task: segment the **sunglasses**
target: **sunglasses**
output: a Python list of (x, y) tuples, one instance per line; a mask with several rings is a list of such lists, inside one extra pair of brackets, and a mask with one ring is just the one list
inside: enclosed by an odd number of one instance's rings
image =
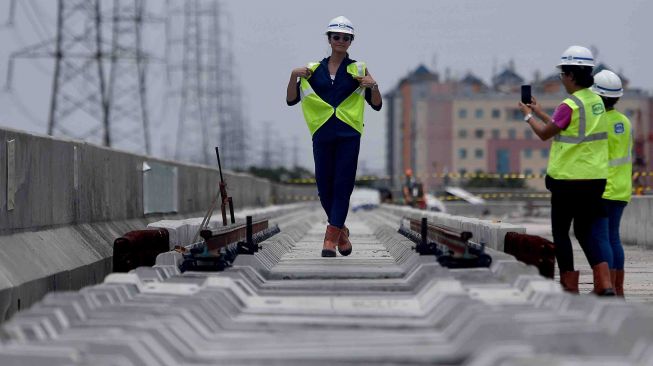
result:
[(335, 41), (340, 41), (341, 39), (345, 42), (348, 42), (352, 40), (352, 37), (346, 35), (344, 36), (337, 35), (333, 35), (332, 34), (331, 39)]

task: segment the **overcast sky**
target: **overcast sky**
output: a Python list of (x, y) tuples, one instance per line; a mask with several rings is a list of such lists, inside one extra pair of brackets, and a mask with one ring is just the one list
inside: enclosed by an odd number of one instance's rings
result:
[[(653, 2), (644, 0), (619, 2), (603, 0), (585, 1), (554, 0), (542, 1), (465, 1), (459, 0), (351, 1), (247, 0), (222, 1), (232, 18), (236, 74), (242, 85), (247, 116), (252, 130), (253, 154), (259, 157), (263, 123), (269, 123), (271, 134), (285, 140), (288, 148), (286, 159), (290, 162), (293, 140), (298, 139), (301, 164), (313, 169), (310, 136), (305, 126), (299, 106), (289, 107), (285, 105), (285, 90), (291, 69), (327, 57), (329, 49), (323, 34), (329, 19), (344, 14), (355, 24), (356, 38), (350, 49), (351, 57), (365, 62), (384, 93), (395, 87), (399, 79), (421, 63), (442, 74), (447, 67), (455, 77), (471, 71), (488, 82), (494, 69), (499, 70), (513, 59), (518, 73), (530, 80), (537, 69), (544, 75), (551, 73), (563, 50), (571, 44), (594, 46), (599, 50), (598, 58), (629, 78), (632, 86), (653, 91), (653, 74), (651, 70), (653, 49), (651, 45)], [(0, 91), (0, 125), (44, 133), (51, 83), (51, 61), (22, 61), (14, 77), (14, 91)], [(19, 3), (32, 2), (42, 8), (44, 27), (35, 27), (28, 19), (28, 7), (24, 4), (18, 6), (15, 27), (0, 27), (0, 84), (4, 85), (8, 56), (14, 51), (42, 39), (47, 30), (54, 32), (54, 0), (19, 0)], [(359, 162), (368, 171), (383, 172), (385, 151), (385, 109), (380, 112), (366, 111), (366, 128)], [(155, 127), (155, 152), (160, 153), (173, 143), (173, 126), (162, 117)], [(153, 116), (157, 117), (161, 105), (162, 85), (151, 86)], [(0, 24), (5, 21), (9, 0), (0, 0)], [(152, 9), (164, 0), (149, 0)]]

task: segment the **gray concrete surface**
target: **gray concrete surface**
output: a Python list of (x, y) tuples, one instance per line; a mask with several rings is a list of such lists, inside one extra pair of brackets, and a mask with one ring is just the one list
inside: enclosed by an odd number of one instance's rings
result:
[(283, 232), (262, 243), (262, 250), (251, 256), (239, 256), (234, 266), (223, 272), (188, 272), (181, 275), (174, 266), (164, 265), (137, 269), (127, 274), (112, 274), (101, 284), (73, 292), (49, 294), (43, 301), (1, 326), (0, 364), (61, 365), (308, 365), (366, 365), (425, 364), (468, 365), (650, 365), (653, 353), (653, 308), (618, 300), (565, 294), (555, 282), (540, 277), (534, 267), (517, 262), (510, 256), (489, 248), (494, 260), (490, 268), (452, 270), (442, 267), (430, 256), (418, 256), (411, 248), (414, 244), (396, 232), (401, 217), (386, 209), (352, 214), (348, 220), (354, 251), (350, 257), (323, 258), (319, 256), (325, 224), (319, 210), (306, 209), (280, 222)]
[[(143, 163), (150, 161), (176, 167), (178, 172), (177, 193), (178, 200), (177, 213), (192, 213), (204, 210), (218, 190), (219, 175), (217, 169), (211, 167), (173, 162), (113, 150), (81, 142), (30, 134), (0, 128), (0, 151), (6, 151), (7, 141), (15, 140), (15, 176), (7, 177), (7, 156), (3, 153), (0, 162), (0, 218), (0, 234), (22, 231), (31, 231), (54, 226), (103, 221), (125, 220), (143, 217)], [(238, 208), (273, 204), (273, 186), (269, 181), (247, 175), (226, 171), (225, 176), (230, 194)], [(10, 210), (7, 206), (7, 196), (12, 194), (15, 208)], [(14, 192), (7, 192), (8, 180), (15, 186)]]
[[(627, 301), (632, 302), (645, 303), (653, 306), (653, 251), (650, 246), (636, 245), (624, 245), (625, 259), (625, 272), (624, 292)], [(593, 279), (591, 269), (580, 247), (572, 232), (571, 236), (574, 253), (574, 263), (576, 267), (580, 272), (579, 286), (582, 292), (586, 293), (592, 290)], [(544, 237), (552, 241), (550, 221), (548, 218), (514, 218), (510, 220), (526, 228), (527, 233)], [(556, 279), (559, 280), (559, 274), (556, 264)]]
[[(101, 281), (110, 272), (113, 240), (129, 231), (145, 228), (148, 223), (166, 217), (203, 216), (218, 189), (219, 173), (214, 167), (178, 163), (114, 150), (82, 142), (33, 134), (0, 128), (0, 322), (20, 308), (26, 308), (49, 291), (61, 289), (75, 289)], [(234, 173), (226, 170), (224, 176), (237, 210), (249, 207), (269, 205), (277, 201), (288, 202), (300, 201), (294, 197), (310, 199), (315, 195), (315, 187), (283, 186), (245, 174)], [(175, 188), (176, 210), (165, 214), (144, 210), (144, 167), (149, 163), (173, 167), (177, 178), (168, 188)]]
[(624, 214), (622, 218), (621, 235), (624, 242), (631, 245), (635, 245), (653, 250), (653, 196), (634, 196), (624, 211)]
[(470, 231), (473, 235), (472, 240), (478, 243), (483, 243), (488, 247), (499, 251), (503, 251), (504, 239), (506, 233), (511, 231), (513, 232), (524, 233), (526, 229), (518, 225), (491, 218), (479, 218), (454, 215), (447, 213), (435, 212), (419, 210), (404, 206), (383, 204), (381, 206), (383, 210), (397, 216), (415, 219), (420, 219), (425, 216), (430, 222), (461, 230)]
[[(550, 202), (546, 200), (532, 201), (530, 205), (525, 201), (505, 202), (489, 202), (485, 205), (474, 205), (464, 202), (445, 202), (447, 212), (453, 215), (490, 219), (498, 218), (508, 222), (513, 222), (527, 216), (550, 217)], [(622, 220), (622, 241), (627, 244), (653, 249), (653, 196), (633, 196), (631, 201), (626, 208)]]
[(529, 207), (529, 201), (494, 201), (488, 200), (486, 204), (480, 205), (472, 205), (463, 201), (454, 201), (444, 202), (448, 214), (471, 217), (493, 217), (511, 215), (519, 215), (526, 214), (528, 210), (543, 209), (550, 205), (548, 198), (544, 200), (532, 200)]
[[(641, 197), (635, 197), (627, 207), (622, 220), (621, 235), (625, 253), (625, 294), (627, 301), (653, 305), (653, 243), (650, 233), (653, 227), (653, 212), (652, 207), (653, 197), (645, 196)], [(499, 222), (507, 222), (525, 229), (528, 234), (539, 235), (552, 241), (551, 225), (548, 210), (542, 210), (540, 216), (534, 217), (525, 216), (519, 211), (509, 212), (484, 215), (475, 208), (460, 210), (468, 213), (472, 217), (481, 217), (485, 220)], [(592, 271), (572, 231), (570, 235), (573, 245), (575, 265), (580, 272), (580, 286), (581, 292), (591, 292), (593, 282)], [(559, 280), (559, 275), (556, 264), (556, 279)]]

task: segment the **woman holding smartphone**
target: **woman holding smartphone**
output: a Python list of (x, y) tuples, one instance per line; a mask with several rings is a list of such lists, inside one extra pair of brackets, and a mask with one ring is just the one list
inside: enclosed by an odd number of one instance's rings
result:
[[(571, 46), (564, 52), (558, 65), (560, 79), (565, 89), (570, 95), (557, 108), (552, 117), (547, 115), (533, 97), (530, 104), (519, 103), (519, 107), (525, 115), (524, 119), (542, 141), (553, 138), (547, 169), (546, 186), (551, 193), (551, 213), (552, 231), (556, 257), (559, 267), (561, 284), (566, 291), (578, 293), (579, 272), (574, 270), (573, 253), (569, 232), (572, 222), (574, 226), (574, 232), (593, 270), (594, 284), (594, 293), (601, 296), (614, 296), (608, 261), (613, 257), (605, 240), (592, 240), (591, 229), (594, 222), (605, 215), (601, 198), (605, 188), (608, 175), (608, 155), (607, 134), (599, 122), (605, 111), (601, 98), (589, 89), (593, 84), (592, 72), (594, 65), (594, 59), (590, 50), (581, 46)], [(536, 120), (533, 115), (537, 116), (541, 121)]]
[(376, 82), (367, 69), (366, 64), (349, 58), (348, 50), (354, 39), (355, 34), (353, 24), (342, 15), (329, 21), (326, 32), (327, 40), (331, 48), (331, 55), (318, 62), (313, 62), (304, 67), (295, 68), (292, 72), (288, 83), (286, 100), (288, 105), (294, 105), (301, 102), (304, 117), (312, 136), (316, 181), (321, 204), (327, 216), (328, 220), (321, 257), (336, 257), (336, 250), (343, 256), (351, 254), (352, 248), (345, 222), (349, 207), (349, 200), (354, 187), (361, 136), (363, 129), (365, 102), (378, 112), (382, 106), (382, 98)]

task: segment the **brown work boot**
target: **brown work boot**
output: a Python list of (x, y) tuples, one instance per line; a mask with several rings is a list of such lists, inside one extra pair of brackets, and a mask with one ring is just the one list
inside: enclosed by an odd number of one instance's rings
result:
[(592, 265), (594, 284), (594, 290), (591, 292), (599, 296), (615, 296), (615, 294), (610, 273), (610, 270), (607, 262), (602, 262), (593, 266)]
[(328, 225), (326, 231), (323, 247), (321, 254), (322, 257), (336, 257), (336, 250), (341, 233), (342, 230), (337, 227), (332, 225)]
[(566, 271), (560, 273), (560, 282), (562, 286), (564, 291), (575, 294), (579, 294), (579, 289), (578, 285), (579, 281), (579, 271)]
[(614, 279), (613, 283), (614, 289), (616, 296), (620, 297), (624, 297), (624, 291), (623, 287), (625, 271), (623, 270), (611, 270), (611, 275), (613, 271), (614, 273)]
[(349, 239), (349, 231), (347, 227), (343, 225), (339, 239), (338, 244), (338, 251), (342, 256), (346, 256), (350, 255), (352, 251), (352, 247), (351, 243)]

